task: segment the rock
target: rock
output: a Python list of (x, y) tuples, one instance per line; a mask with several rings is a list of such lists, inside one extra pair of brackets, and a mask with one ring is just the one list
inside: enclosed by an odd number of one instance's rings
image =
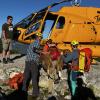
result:
[(4, 81), (7, 80), (7, 77), (5, 72), (4, 69), (0, 69), (0, 80)]
[[(24, 56), (20, 54), (14, 54), (13, 53), (12, 58), (14, 61), (14, 63), (2, 64), (2, 61), (0, 64), (0, 88), (1, 86), (4, 90), (6, 94), (8, 94), (14, 91), (14, 90), (9, 87), (6, 83), (10, 76), (12, 72), (22, 72), (24, 71), (25, 63), (25, 56)], [(100, 63), (99, 61), (97, 65), (92, 65), (90, 70), (89, 73), (85, 73), (86, 80), (87, 84), (87, 87), (91, 88), (94, 92), (97, 97), (100, 97), (100, 76), (99, 78), (100, 74)], [(62, 79), (58, 82), (60, 83), (54, 84), (54, 92), (53, 90), (52, 94), (50, 94), (52, 96), (56, 96), (58, 99), (57, 100), (64, 100), (64, 98), (64, 97), (66, 98), (68, 94), (69, 96), (69, 88), (67, 82), (67, 69), (65, 69), (61, 71), (61, 75)], [(42, 87), (41, 85), (40, 90), (41, 94), (40, 94), (41, 96), (39, 97), (43, 99), (40, 100), (47, 100), (49, 93), (48, 95), (48, 92), (47, 87), (49, 86), (46, 86), (47, 84), (47, 79), (48, 77), (46, 72), (41, 68), (40, 73), (40, 81), (44, 81), (44, 82), (46, 85), (45, 85)], [(32, 86), (30, 86), (31, 88), (30, 88), (28, 93), (31, 95), (32, 95), (31, 92), (32, 94)], [(63, 99), (59, 99), (60, 98), (63, 98)], [(47, 88), (44, 88), (45, 87)]]
[(99, 79), (100, 73), (100, 64), (96, 65), (92, 65), (90, 70), (88, 74), (87, 73), (86, 78), (88, 82), (87, 86), (91, 88), (94, 92), (97, 97), (100, 97), (100, 77)]
[(12, 89), (7, 85), (9, 84), (7, 84), (9, 79), (12, 74), (12, 73), (23, 72), (24, 71), (25, 61), (25, 56), (23, 56), (20, 54), (14, 54), (12, 55), (11, 56), (11, 57), (14, 61), (14, 63), (3, 64), (1, 61), (0, 66), (0, 86), (5, 92), (5, 94), (9, 94), (15, 90), (13, 89)]

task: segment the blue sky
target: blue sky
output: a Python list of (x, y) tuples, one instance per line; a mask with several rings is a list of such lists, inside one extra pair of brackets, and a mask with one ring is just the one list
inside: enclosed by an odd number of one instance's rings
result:
[[(2, 24), (6, 22), (6, 18), (8, 15), (12, 15), (13, 17), (13, 24), (17, 23), (18, 22), (22, 19), (29, 15), (30, 13), (35, 12), (53, 3), (60, 1), (61, 0), (0, 0), (0, 32), (1, 34), (1, 30)], [(83, 6), (87, 6), (98, 7), (100, 8), (100, 0), (80, 0), (82, 1), (81, 5)], [(66, 5), (66, 6), (71, 4), (67, 2), (65, 3), (64, 3), (54, 8), (53, 10), (55, 10), (55, 11), (62, 6)]]

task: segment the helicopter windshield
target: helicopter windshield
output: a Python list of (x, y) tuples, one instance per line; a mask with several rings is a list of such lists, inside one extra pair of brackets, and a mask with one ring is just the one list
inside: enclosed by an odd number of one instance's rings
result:
[(48, 7), (47, 7), (43, 9), (38, 12), (37, 13), (33, 19), (31, 20), (31, 24), (29, 25), (36, 23), (41, 20), (43, 20), (43, 18), (45, 15), (48, 9)]
[[(43, 35), (42, 36), (43, 36), (43, 39), (45, 39), (49, 37), (51, 32), (51, 33), (54, 26), (58, 16), (58, 15), (50, 13), (49, 11), (44, 21), (43, 25), (42, 25), (42, 28), (41, 31)], [(41, 21), (42, 19), (41, 18), (43, 18), (43, 16), (42, 15), (44, 15), (44, 12), (42, 12), (41, 14), (39, 13), (37, 17), (34, 17), (34, 20), (36, 18), (36, 20), (34, 21), (34, 23), (27, 29), (26, 33), (24, 34), (27, 35), (30, 34), (30, 33), (35, 32), (40, 28), (41, 25)], [(31, 38), (31, 39), (34, 38), (34, 34), (31, 35), (25, 39), (28, 39)], [(39, 17), (40, 16), (40, 17)], [(36, 20), (37, 20), (37, 21)], [(35, 21), (36, 21), (36, 22)]]
[(43, 19), (46, 13), (47, 9), (47, 8), (44, 9), (39, 11), (34, 17), (31, 21), (30, 25), (27, 30), (25, 34), (25, 35), (28, 34), (29, 34), (36, 31), (40, 28), (41, 24), (41, 22)]

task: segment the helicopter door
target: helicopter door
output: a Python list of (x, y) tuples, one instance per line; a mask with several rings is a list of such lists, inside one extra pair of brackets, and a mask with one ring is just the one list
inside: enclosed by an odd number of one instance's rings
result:
[(44, 24), (45, 22), (44, 27), (44, 29), (42, 33), (43, 33), (43, 39), (45, 39), (49, 38), (49, 37), (53, 23), (54, 23), (54, 20), (45, 20)]
[(65, 18), (63, 16), (59, 16), (57, 19), (57, 20), (51, 34), (50, 38), (52, 38), (54, 42), (58, 43), (62, 41), (62, 35), (64, 28), (65, 22)]

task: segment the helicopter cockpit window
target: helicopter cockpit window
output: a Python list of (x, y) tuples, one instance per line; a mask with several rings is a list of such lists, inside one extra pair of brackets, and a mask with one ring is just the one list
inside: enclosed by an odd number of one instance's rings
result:
[(29, 34), (38, 30), (40, 26), (40, 22), (37, 23), (28, 28), (25, 34)]
[(64, 26), (65, 22), (65, 18), (64, 17), (60, 17), (58, 20), (57, 24), (56, 25), (57, 30), (58, 29), (62, 29)]
[(36, 14), (36, 15), (32, 20), (31, 24), (35, 23), (40, 20), (42, 20), (46, 13), (46, 11), (42, 11), (44, 12), (40, 12)]

